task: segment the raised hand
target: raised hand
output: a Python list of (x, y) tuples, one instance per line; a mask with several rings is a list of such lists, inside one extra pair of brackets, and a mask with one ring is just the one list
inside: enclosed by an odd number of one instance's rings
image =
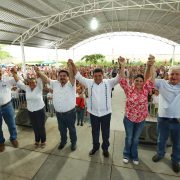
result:
[(149, 67), (153, 66), (155, 62), (155, 57), (154, 56), (150, 54), (148, 58), (147, 65)]
[(72, 69), (72, 65), (73, 61), (70, 59), (68, 59), (67, 65), (69, 69)]
[(72, 59), (68, 59), (68, 63), (72, 64), (73, 62), (73, 60)]
[(155, 69), (154, 65), (155, 61), (155, 56), (154, 56), (150, 54), (148, 58), (146, 70), (144, 75), (145, 79), (145, 83), (147, 79), (148, 81), (148, 79), (154, 82), (155, 78)]
[(76, 75), (77, 71), (76, 67), (72, 59), (68, 59), (68, 62), (67, 63), (69, 68), (72, 69), (74, 75)]
[(34, 66), (34, 69), (36, 73), (39, 72), (39, 68), (36, 66)]
[(15, 66), (11, 68), (11, 73), (13, 74), (17, 74), (17, 70)]
[(118, 61), (119, 65), (122, 66), (120, 65), (125, 65), (126, 62), (124, 57), (119, 56)]
[(68, 59), (67, 65), (69, 70), (69, 75), (70, 73), (69, 79), (72, 85), (76, 84), (75, 83), (75, 79), (74, 75), (75, 77), (74, 70), (74, 64), (72, 59)]

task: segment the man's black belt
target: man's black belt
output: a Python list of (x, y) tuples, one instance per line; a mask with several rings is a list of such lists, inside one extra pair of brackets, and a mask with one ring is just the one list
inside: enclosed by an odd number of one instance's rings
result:
[(5, 104), (0, 106), (2, 108), (3, 108), (8, 105), (11, 101), (9, 101), (9, 102)]

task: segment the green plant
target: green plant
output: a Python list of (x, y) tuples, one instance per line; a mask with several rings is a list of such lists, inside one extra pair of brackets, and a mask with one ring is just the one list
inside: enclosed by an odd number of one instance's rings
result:
[(4, 45), (0, 45), (0, 61), (1, 61), (10, 57), (11, 57), (10, 53), (6, 51), (3, 50)]
[(104, 62), (105, 58), (105, 56), (101, 54), (92, 54), (90, 55), (86, 55), (80, 59), (82, 60), (80, 61), (84, 61), (89, 64), (97, 64), (99, 62)]

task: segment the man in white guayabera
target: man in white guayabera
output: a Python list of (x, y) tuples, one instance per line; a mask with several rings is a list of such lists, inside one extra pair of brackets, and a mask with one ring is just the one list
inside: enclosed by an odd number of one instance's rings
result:
[(112, 110), (111, 105), (111, 92), (113, 87), (117, 84), (118, 84), (119, 78), (119, 73), (115, 78), (109, 79), (103, 79), (103, 70), (99, 68), (94, 69), (93, 74), (93, 79), (88, 79), (82, 76), (77, 70), (75, 65), (72, 60), (68, 60), (68, 66), (75, 76), (76, 79), (88, 89), (88, 96), (89, 96), (87, 104), (87, 109), (90, 114), (90, 117), (92, 129), (93, 149), (89, 152), (89, 155), (94, 155), (99, 148), (100, 144), (99, 142), (100, 128), (101, 127), (102, 136), (103, 142), (101, 147), (102, 147), (104, 157), (109, 157), (108, 146), (109, 148), (110, 142), (109, 144), (110, 128), (110, 123)]

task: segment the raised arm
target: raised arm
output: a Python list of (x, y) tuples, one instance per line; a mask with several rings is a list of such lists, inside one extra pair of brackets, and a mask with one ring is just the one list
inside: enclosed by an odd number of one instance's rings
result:
[(18, 82), (19, 80), (19, 78), (17, 74), (17, 70), (14, 66), (11, 70), (11, 72), (13, 76), (15, 81)]
[(68, 63), (70, 63), (72, 68), (73, 73), (75, 78), (76, 79), (82, 84), (86, 87), (88, 87), (89, 82), (93, 81), (91, 80), (86, 78), (81, 75), (80, 72), (78, 72), (76, 67), (73, 61), (72, 60), (68, 60)]
[(18, 87), (23, 90), (26, 91), (26, 86), (19, 78), (17, 74), (17, 70), (14, 66), (11, 70), (12, 76), (13, 74), (14, 79), (17, 83)]
[(72, 69), (71, 69), (73, 73), (74, 77), (77, 73), (77, 69), (72, 59), (69, 59), (68, 61), (68, 65), (72, 65), (71, 66)]
[(146, 68), (144, 76), (145, 80), (145, 83), (148, 79), (154, 82), (155, 78), (155, 69), (154, 65), (155, 61), (155, 57), (153, 55), (149, 55)]
[(75, 75), (73, 71), (72, 63), (70, 62), (73, 60), (69, 59), (67, 63), (67, 64), (69, 71), (69, 79), (72, 85), (73, 87), (75, 83)]
[(125, 65), (124, 67), (123, 63), (120, 62), (125, 62), (125, 58), (124, 58), (120, 56), (118, 59), (119, 64), (119, 68), (117, 76), (115, 78), (109, 79), (109, 82), (112, 88), (119, 83), (119, 81), (120, 77), (124, 77), (125, 76), (121, 74), (121, 65), (122, 67), (122, 71), (124, 72)]
[(125, 76), (125, 58), (124, 58), (120, 56), (118, 59), (119, 67), (119, 74), (121, 78), (124, 78)]
[(50, 80), (44, 73), (40, 71), (38, 67), (35, 66), (34, 69), (36, 73), (42, 80), (43, 81), (46, 83), (50, 84)]
[(119, 67), (120, 80), (119, 81), (120, 86), (122, 87), (126, 95), (126, 97), (129, 91), (129, 84), (126, 78), (125, 77), (125, 67), (126, 61), (125, 63), (125, 58), (124, 58), (120, 56), (118, 59)]

